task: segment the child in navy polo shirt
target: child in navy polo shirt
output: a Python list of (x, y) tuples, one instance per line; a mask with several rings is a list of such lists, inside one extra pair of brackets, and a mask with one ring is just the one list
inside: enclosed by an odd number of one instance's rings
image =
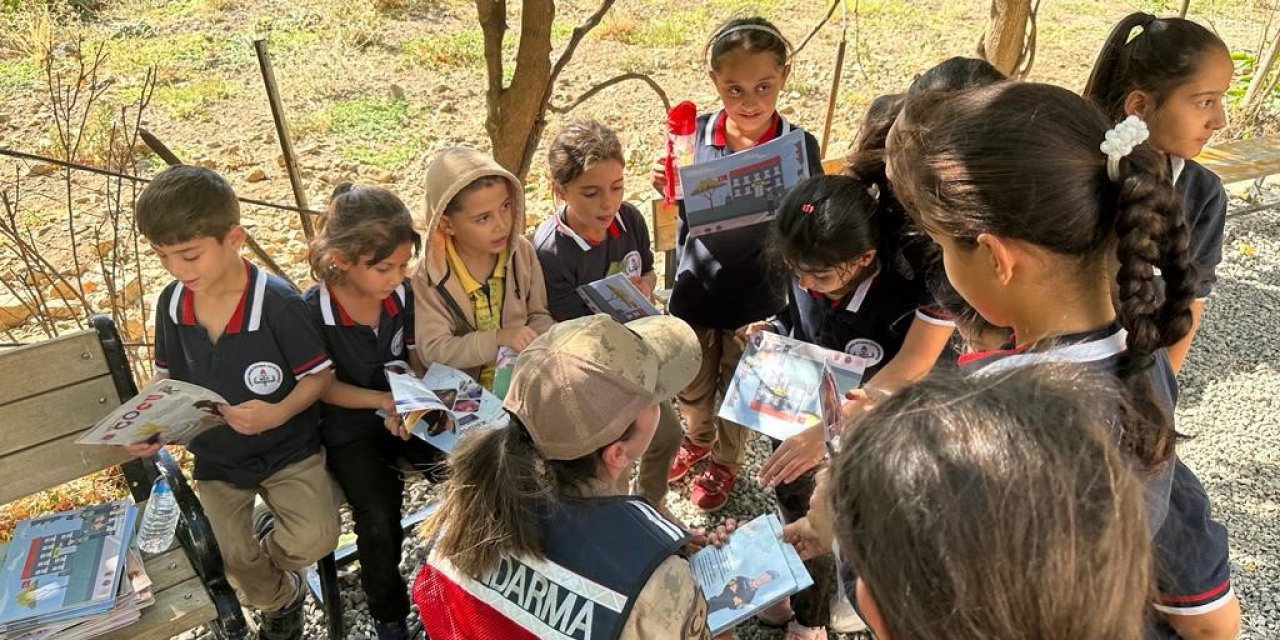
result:
[(1191, 306), (1193, 322), (1189, 333), (1168, 349), (1175, 373), (1180, 370), (1203, 315), (1206, 299), (1211, 295), (1216, 279), (1216, 268), (1221, 260), (1228, 196), (1218, 176), (1193, 160), (1217, 131), (1226, 125), (1224, 94), (1232, 85), (1234, 66), (1228, 47), (1216, 33), (1188, 19), (1160, 18), (1141, 12), (1127, 15), (1113, 29), (1101, 51), (1083, 93), (1116, 122), (1136, 114), (1150, 127), (1150, 146), (1168, 155), (1168, 175), (1182, 199), (1184, 216), (1190, 228), (1191, 259), (1197, 270), (1196, 297)]
[[(576, 288), (616, 273), (624, 273), (649, 298), (657, 280), (653, 269), (654, 261), (647, 224), (637, 208), (623, 201), (625, 161), (621, 144), (614, 132), (595, 120), (569, 123), (553, 140), (548, 153), (548, 167), (555, 197), (562, 203), (552, 215), (541, 223), (534, 236), (534, 244), (545, 280), (550, 314), (558, 322), (591, 314)], [(635, 492), (661, 507), (668, 489), (667, 474), (683, 432), (671, 402), (660, 403), (661, 415), (655, 437), (640, 462)]]
[[(772, 318), (742, 327), (742, 338), (767, 330), (860, 358), (864, 364), (863, 389), (882, 384), (893, 390), (925, 375), (934, 366), (953, 333), (953, 323), (938, 310), (925, 282), (924, 269), (910, 265), (901, 250), (904, 221), (901, 213), (881, 206), (874, 189), (856, 178), (838, 175), (813, 177), (799, 184), (786, 196), (768, 230), (768, 247), (773, 259), (792, 273), (787, 305)], [(782, 463), (766, 480), (774, 489), (786, 522), (796, 521), (807, 513), (814, 486), (814, 469), (820, 455)], [(815, 585), (791, 598), (797, 624), (809, 628), (825, 626), (826, 604), (835, 592), (831, 556), (820, 556), (808, 562)], [(816, 436), (821, 451), (824, 439), (819, 426)]]
[[(261, 271), (238, 254), (247, 232), (240, 226), (238, 201), (230, 185), (216, 173), (199, 167), (177, 166), (162, 171), (136, 200), (136, 225), (174, 279), (156, 300), (155, 375), (197, 384), (218, 393), (230, 403), (219, 408), (227, 423), (205, 432), (190, 443), (200, 499), (211, 524), (230, 580), (249, 604), (263, 611), (259, 637), (269, 640), (301, 639), (305, 590), (299, 571), (335, 549), (339, 528), (337, 510), (318, 433), (316, 402), (331, 382), (331, 362), (301, 298), (284, 281)], [(151, 455), (163, 444), (138, 443), (127, 447), (135, 455)], [(257, 495), (271, 508), (267, 518), (252, 516)]]
[[(1115, 127), (1083, 98), (1059, 87), (1018, 81), (950, 95), (924, 95), (910, 99), (890, 138), (889, 162), (897, 192), (910, 213), (940, 246), (948, 278), (960, 294), (988, 321), (1012, 328), (1016, 341), (1009, 350), (966, 356), (960, 368), (989, 377), (1008, 375), (1027, 365), (1046, 361), (1082, 363), (1115, 377), (1123, 395), (1114, 402), (1113, 438), (1145, 484), (1147, 522), (1154, 535), (1157, 611), (1148, 638), (1233, 638), (1240, 627), (1240, 606), (1231, 589), (1227, 529), (1213, 519), (1204, 488), (1177, 456), (1174, 411), (1177, 387), (1167, 348), (1182, 341), (1192, 325), (1191, 307), (1198, 283), (1188, 247), (1189, 223), (1167, 177), (1166, 157), (1145, 143), (1141, 128), (1131, 122)], [(1102, 145), (1102, 140), (1120, 140), (1123, 146)], [(1153, 275), (1159, 265), (1164, 278)]]
[[(351, 506), (361, 563), (360, 578), (379, 640), (408, 640), (406, 621), (410, 608), (407, 586), (399, 570), (403, 537), (401, 521), (404, 481), (397, 462), (403, 458), (434, 482), (443, 474), (443, 453), (419, 438), (410, 437), (398, 419), (385, 370), (396, 365), (420, 374), (425, 370), (414, 349), (414, 303), (407, 275), (408, 265), (420, 244), (410, 213), (401, 200), (386, 189), (345, 184), (336, 189), (328, 207), (325, 227), (312, 243), (310, 261), (317, 283), (303, 295), (314, 322), (318, 325), (336, 369), (336, 379), (323, 396), (320, 436), (326, 448), (328, 464)], [(385, 420), (375, 413), (380, 409), (388, 416)]]
[[(746, 445), (747, 429), (716, 417), (719, 401), (733, 375), (744, 346), (734, 333), (745, 324), (767, 318), (785, 303), (785, 286), (771, 272), (763, 256), (763, 227), (753, 226), (691, 238), (682, 207), (677, 226), (677, 252), (678, 266), (668, 309), (696, 328), (702, 349), (702, 370), (677, 398), (688, 429), (668, 477), (673, 482), (685, 476), (697, 463), (709, 457), (693, 484), (690, 501), (707, 512), (724, 507), (734, 486)], [(797, 128), (775, 111), (776, 102), (790, 72), (791, 45), (773, 24), (761, 17), (732, 19), (718, 28), (707, 43), (705, 59), (723, 108), (697, 118), (695, 136), (695, 162), (705, 162), (762, 144)], [(822, 173), (819, 145), (813, 135), (804, 134), (810, 175)], [(652, 181), (659, 192), (667, 180), (661, 161), (654, 166)]]

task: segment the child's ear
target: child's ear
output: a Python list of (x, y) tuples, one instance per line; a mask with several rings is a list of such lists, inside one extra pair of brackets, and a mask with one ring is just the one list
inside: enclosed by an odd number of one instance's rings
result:
[(1140, 90), (1133, 90), (1128, 93), (1125, 98), (1123, 104), (1125, 115), (1136, 115), (1145, 120), (1150, 115), (1150, 111), (1154, 108), (1154, 102), (1151, 96), (1144, 91)]
[(456, 235), (456, 229), (452, 221), (452, 219), (448, 213), (440, 216), (437, 226), (439, 230), (447, 235), (452, 236)]
[(548, 178), (548, 180), (553, 196), (557, 202), (566, 202), (566, 193), (564, 188), (555, 181), (557, 180)]
[(878, 252), (874, 249), (871, 249), (859, 256), (856, 260), (857, 267), (865, 268), (871, 265), (875, 260)]
[(1017, 260), (1016, 255), (1010, 243), (1001, 237), (986, 233), (982, 233), (976, 239), (979, 249), (983, 250), (992, 275), (1001, 285), (1006, 285), (1011, 281), (1014, 271), (1014, 267)]
[(236, 224), (231, 227), (223, 238), (223, 243), (233, 246), (238, 250), (245, 243), (247, 236), (247, 231), (242, 225)]
[(792, 67), (789, 62), (783, 66), (781, 76), (781, 84), (785, 85), (790, 73), (791, 73)]
[(340, 269), (345, 271), (353, 266), (353, 261), (348, 258), (344, 253), (334, 248), (331, 252), (332, 261), (334, 265)]

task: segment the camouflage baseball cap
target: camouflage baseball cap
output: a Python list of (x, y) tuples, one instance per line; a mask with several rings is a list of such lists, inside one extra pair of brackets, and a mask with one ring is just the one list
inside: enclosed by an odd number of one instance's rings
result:
[(619, 439), (643, 408), (670, 399), (693, 379), (701, 363), (701, 352), (695, 332), (684, 321), (668, 316), (654, 316), (620, 324), (604, 313), (559, 323), (533, 341), (518, 357), (504, 404), (528, 429), (541, 455), (546, 459), (567, 460), (581, 458)]

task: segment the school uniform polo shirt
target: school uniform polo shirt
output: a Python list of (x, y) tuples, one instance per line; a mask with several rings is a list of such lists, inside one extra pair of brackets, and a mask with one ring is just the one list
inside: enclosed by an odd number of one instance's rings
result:
[(934, 304), (922, 277), (910, 279), (877, 261), (874, 272), (841, 299), (834, 300), (820, 293), (801, 288), (798, 278), (791, 277), (788, 306), (771, 321), (779, 333), (826, 348), (858, 356), (865, 364), (863, 381), (871, 379), (884, 365), (896, 356), (913, 321), (918, 318), (935, 325), (952, 327), (954, 322)]
[[(166, 287), (157, 300), (155, 364), (156, 373), (211, 389), (233, 406), (253, 399), (276, 404), (288, 396), (303, 377), (320, 372), (332, 365), (301, 297), (284, 281), (244, 261), (247, 277), (245, 290), (221, 337), (214, 344), (195, 316), (194, 293), (176, 281)], [(279, 426), (255, 435), (242, 435), (223, 423), (198, 436), (187, 447), (195, 456), (194, 477), (198, 480), (221, 480), (244, 488), (255, 487), (278, 470), (319, 452), (321, 445), (317, 432), (318, 410), (314, 406), (298, 413)]]
[(623, 202), (604, 238), (600, 243), (592, 243), (571, 228), (565, 218), (565, 207), (561, 206), (555, 215), (543, 221), (536, 230), (533, 243), (544, 274), (550, 314), (557, 322), (592, 314), (590, 310), (577, 292), (578, 287), (620, 272), (628, 277), (639, 276), (654, 269), (654, 258), (647, 226), (642, 215), (633, 205)]
[(1172, 180), (1183, 201), (1183, 209), (1191, 233), (1190, 257), (1197, 270), (1196, 294), (1198, 299), (1209, 298), (1217, 281), (1216, 268), (1221, 261), (1228, 199), (1220, 178), (1215, 174), (1194, 161), (1173, 157), (1171, 161)]
[[(1158, 472), (1142, 477), (1155, 556), (1157, 593), (1154, 607), (1161, 612), (1178, 615), (1193, 615), (1207, 613), (1227, 604), (1232, 596), (1227, 529), (1212, 518), (1208, 497), (1203, 487), (1192, 471), (1179, 459), (1175, 459)], [(1061, 337), (1052, 348), (1035, 352), (1011, 348), (998, 351), (968, 354), (960, 359), (960, 369), (974, 375), (991, 375), (1014, 370), (1019, 367), (1041, 362), (1071, 362), (1092, 365), (1114, 374), (1118, 371), (1119, 358), (1125, 347), (1126, 332), (1116, 324), (1103, 330)], [(1166, 352), (1159, 350), (1148, 372), (1157, 399), (1169, 416), (1173, 416), (1177, 392), (1176, 379)], [(1148, 624), (1146, 637), (1173, 640), (1179, 637), (1162, 618)]]
[[(768, 263), (763, 251), (767, 225), (759, 224), (696, 237), (690, 236), (682, 200), (677, 222), (677, 270), (669, 304), (670, 313), (693, 325), (733, 331), (749, 323), (767, 318), (785, 305), (786, 285)], [(695, 135), (695, 162), (699, 163), (731, 155), (725, 131), (727, 116), (720, 110), (697, 117)], [(822, 175), (820, 147), (813, 135), (805, 131), (806, 154), (811, 176)], [(798, 129), (785, 118), (775, 113), (774, 124), (756, 144), (761, 144)]]
[[(313, 285), (303, 296), (312, 319), (318, 326), (328, 353), (333, 361), (337, 380), (357, 387), (385, 392), (391, 391), (385, 371), (386, 364), (398, 363), (408, 369), (409, 351), (414, 348), (414, 330), (412, 289), (407, 278), (383, 303), (377, 329), (355, 322), (323, 282)], [(364, 438), (386, 435), (383, 419), (370, 409), (352, 409), (321, 403), (320, 437), (326, 446), (341, 445)]]

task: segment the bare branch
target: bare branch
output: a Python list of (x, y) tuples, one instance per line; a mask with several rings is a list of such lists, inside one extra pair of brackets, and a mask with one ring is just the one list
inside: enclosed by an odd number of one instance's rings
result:
[(799, 53), (812, 39), (830, 19), (843, 0), (833, 0), (825, 15), (811, 30), (799, 44), (792, 49), (791, 58), (793, 61)]
[(665, 111), (670, 111), (671, 107), (669, 98), (659, 84), (650, 76), (642, 73), (634, 72), (628, 72), (614, 77), (596, 84), (564, 107), (548, 104), (548, 110), (554, 113), (563, 114), (567, 113), (606, 88), (628, 80), (641, 80), (650, 86), (662, 101)]
[(600, 5), (593, 14), (577, 27), (573, 31), (567, 44), (552, 69), (548, 85), (553, 86), (560, 73), (567, 64), (575, 52), (577, 47), (587, 34), (599, 24), (603, 17), (614, 4), (616, 0), (602, 0)]

